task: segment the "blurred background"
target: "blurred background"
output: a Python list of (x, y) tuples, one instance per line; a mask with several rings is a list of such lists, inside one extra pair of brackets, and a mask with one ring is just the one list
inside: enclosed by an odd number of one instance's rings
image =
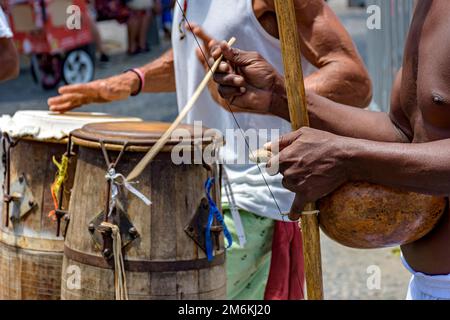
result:
[[(46, 99), (57, 94), (57, 88), (66, 83), (84, 82), (117, 74), (127, 69), (145, 64), (170, 48), (171, 12), (175, 0), (156, 0), (144, 10), (135, 10), (120, 0), (28, 0), (0, 0), (11, 21), (17, 47), (21, 53), (21, 72), (17, 79), (0, 84), (0, 114), (11, 114), (20, 109), (47, 110)], [(374, 110), (387, 111), (393, 77), (401, 65), (404, 42), (413, 10), (414, 0), (327, 0), (328, 3), (340, 18), (352, 37), (371, 74), (374, 86), (374, 96), (370, 108)], [(401, 264), (398, 250), (386, 249), (365, 251), (345, 248), (322, 236), (325, 295), (327, 299), (404, 299), (409, 278), (408, 274)], [(93, 111), (140, 117), (147, 120), (173, 121), (177, 113), (175, 94), (152, 94), (138, 96), (125, 101), (108, 104), (83, 107), (81, 111)], [(66, 29), (66, 9), (71, 4), (77, 4), (81, 9), (84, 32), (75, 37)], [(367, 7), (377, 5), (381, 12), (381, 29), (370, 30), (367, 26), (367, 19), (373, 12), (368, 13)], [(369, 289), (367, 283), (371, 275), (372, 266), (379, 268), (381, 275), (381, 287)], [(52, 16), (51, 22), (46, 18)]]

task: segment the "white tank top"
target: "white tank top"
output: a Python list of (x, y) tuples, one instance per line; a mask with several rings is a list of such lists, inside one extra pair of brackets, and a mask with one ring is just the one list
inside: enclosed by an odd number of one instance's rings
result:
[[(221, 152), (225, 162), (224, 167), (230, 181), (236, 205), (240, 208), (258, 215), (282, 221), (277, 204), (283, 212), (288, 212), (292, 203), (294, 195), (282, 187), (280, 175), (272, 177), (265, 174), (263, 178), (257, 166), (247, 160), (246, 164), (229, 164), (238, 158), (249, 158), (241, 154), (245, 148), (236, 148), (236, 144), (231, 141), (226, 129), (235, 131), (236, 136), (241, 135), (232, 114), (225, 110), (214, 101), (209, 92), (205, 90), (192, 110), (186, 118), (185, 123), (192, 124), (196, 121), (201, 121), (204, 126), (217, 129), (224, 135), (227, 143)], [(211, 36), (217, 40), (228, 40), (233, 36), (238, 39), (234, 47), (247, 51), (257, 51), (281, 73), (283, 69), (280, 45), (279, 40), (267, 33), (255, 16), (251, 0), (178, 0), (182, 7), (187, 2), (187, 20), (191, 23), (195, 23), (199, 25)], [(179, 109), (184, 107), (205, 75), (205, 69), (200, 63), (195, 53), (198, 46), (190, 32), (182, 41), (180, 37), (179, 25), (183, 17), (181, 9), (175, 4), (172, 38), (174, 55), (177, 95)], [(261, 143), (279, 138), (275, 135), (271, 137), (271, 129), (278, 129), (280, 135), (290, 132), (292, 128), (288, 122), (278, 117), (245, 113), (234, 113), (236, 119), (243, 131), (251, 129), (267, 129), (267, 135), (262, 131)], [(309, 62), (303, 61), (305, 75), (312, 73), (315, 69)], [(226, 195), (222, 191), (223, 201), (227, 201)], [(270, 187), (270, 191), (264, 182), (264, 177)], [(275, 202), (270, 192), (277, 198)]]

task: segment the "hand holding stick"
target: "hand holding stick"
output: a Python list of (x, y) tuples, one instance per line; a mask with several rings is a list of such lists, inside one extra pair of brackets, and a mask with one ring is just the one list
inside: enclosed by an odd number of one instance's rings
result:
[[(180, 125), (182, 121), (191, 110), (200, 96), (203, 91), (207, 86), (209, 82), (212, 78), (215, 72), (219, 66), (223, 58), (222, 54), (215, 62), (211, 68), (207, 73), (202, 81), (186, 105), (175, 120), (167, 130), (156, 143), (148, 152), (140, 162), (136, 166), (128, 176), (126, 181), (131, 181), (137, 178), (144, 170), (147, 166), (156, 156), (159, 153), (169, 140), (174, 130)], [(234, 37), (229, 40), (228, 45), (231, 46), (237, 41)]]

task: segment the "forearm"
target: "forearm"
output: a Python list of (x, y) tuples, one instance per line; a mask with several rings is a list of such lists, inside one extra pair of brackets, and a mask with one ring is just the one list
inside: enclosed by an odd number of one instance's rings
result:
[(399, 143), (409, 142), (408, 138), (401, 132), (391, 120), (388, 114), (383, 112), (375, 112), (337, 103), (315, 94), (307, 94), (308, 108), (311, 127), (333, 133), (338, 135), (360, 139), (364, 139), (385, 142), (401, 142)]
[(450, 145), (450, 139), (418, 144), (408, 143), (387, 143), (354, 139), (348, 138), (348, 147), (345, 151), (348, 156), (348, 169), (351, 180), (358, 181), (364, 181), (404, 189), (410, 191), (434, 195), (447, 196), (450, 194)]
[(0, 73), (0, 81), (5, 81), (17, 77), (19, 72), (19, 60), (18, 56), (17, 51), (11, 39), (5, 39), (1, 38), (0, 41), (0, 60), (1, 64)]
[(176, 91), (175, 78), (174, 64), (173, 53), (172, 49), (165, 53), (160, 57), (152, 62), (144, 66), (139, 68), (144, 74), (145, 78), (145, 85), (142, 91), (147, 93), (166, 92), (171, 92)]
[[(394, 124), (391, 120), (388, 114), (380, 112), (374, 112), (337, 103), (308, 91), (306, 96), (311, 127), (321, 130), (330, 132), (338, 135), (360, 139), (389, 142), (409, 142), (406, 137)], [(284, 86), (284, 81), (280, 78), (275, 86), (274, 93), (272, 100), (271, 113), (290, 121), (287, 99)]]
[(365, 68), (359, 61), (358, 56), (354, 59), (350, 59), (343, 57), (339, 58), (325, 65), (315, 72), (305, 78), (305, 86), (307, 91), (312, 91), (319, 95), (327, 98), (333, 101), (347, 105), (362, 108), (367, 107), (370, 102), (372, 95), (371, 81)]

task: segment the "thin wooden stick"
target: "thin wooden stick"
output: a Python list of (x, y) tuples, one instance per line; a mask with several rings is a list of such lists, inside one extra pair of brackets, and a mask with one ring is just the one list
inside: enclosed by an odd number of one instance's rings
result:
[[(186, 105), (175, 120), (171, 125), (156, 143), (148, 152), (144, 157), (136, 166), (128, 176), (126, 181), (131, 181), (137, 178), (161, 150), (166, 144), (169, 140), (174, 130), (179, 126), (182, 121), (194, 106), (199, 97), (210, 81), (222, 60), (224, 56), (220, 56), (215, 62), (211, 68), (207, 73), (202, 81)], [(231, 46), (237, 41), (234, 37), (229, 40), (228, 45)]]
[[(303, 75), (301, 62), (300, 45), (294, 4), (293, 0), (275, 0), (275, 6), (278, 22), (285, 74), (287, 93), (291, 124), (294, 131), (304, 126), (309, 126), (309, 121), (306, 101)], [(320, 235), (317, 215), (308, 215), (302, 215), (301, 223), (303, 242), (303, 252), (305, 263), (305, 273), (307, 289), (307, 298), (311, 300), (323, 300), (323, 286), (321, 262)], [(304, 211), (311, 212), (315, 210), (315, 204), (306, 204)]]

